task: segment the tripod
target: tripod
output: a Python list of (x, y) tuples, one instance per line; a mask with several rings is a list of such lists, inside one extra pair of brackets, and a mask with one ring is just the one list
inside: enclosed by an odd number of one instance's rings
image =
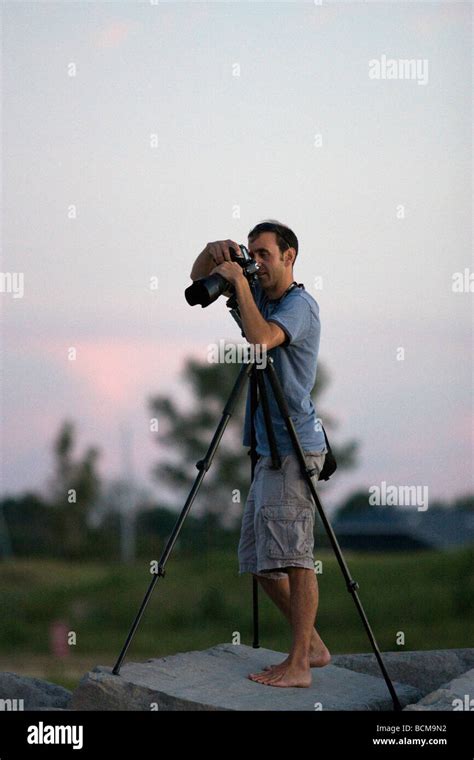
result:
[[(222, 437), (235, 408), (247, 379), (251, 379), (250, 390), (251, 424), (251, 465), (252, 481), (258, 456), (256, 452), (254, 419), (257, 402), (257, 387), (260, 392), (265, 423), (272, 459), (272, 467), (278, 469), (281, 465), (272, 424), (263, 373), (267, 376), (280, 412), (283, 418), (303, 475), (306, 479), (312, 496), (344, 577), (347, 589), (352, 596), (392, 699), (394, 710), (401, 712), (402, 708), (385, 666), (378, 646), (357, 592), (359, 587), (357, 582), (353, 580), (331, 525), (320, 502), (312, 480), (317, 471), (307, 467), (304, 451), (299, 440), (280, 382), (274, 367), (272, 358), (268, 356), (266, 369), (257, 369), (253, 360), (242, 365), (205, 456), (196, 463), (198, 473), (188, 496), (158, 563), (158, 568), (150, 584), (112, 672), (119, 676), (120, 668), (159, 577), (165, 577), (165, 567), (184, 522), (191, 508), (206, 473), (209, 469)], [(258, 615), (258, 583), (254, 575), (253, 580), (253, 648), (259, 648)], [(242, 330), (242, 325), (235, 294), (226, 302), (233, 316)]]

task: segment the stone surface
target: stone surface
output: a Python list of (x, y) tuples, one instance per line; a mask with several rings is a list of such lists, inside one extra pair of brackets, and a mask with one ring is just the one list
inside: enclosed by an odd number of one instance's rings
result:
[(403, 709), (409, 711), (441, 711), (466, 710), (470, 711), (474, 710), (474, 669), (471, 669), (457, 678), (443, 685), (443, 687), (436, 690), (425, 696), (415, 704), (409, 704)]
[[(366, 673), (360, 673), (331, 664), (321, 669), (313, 669), (313, 685), (309, 688), (277, 688), (256, 683), (247, 678), (248, 673), (262, 670), (265, 665), (282, 661), (287, 655), (262, 648), (256, 649), (243, 645), (221, 644), (207, 650), (182, 653), (141, 663), (124, 663), (118, 676), (112, 675), (112, 668), (98, 666), (84, 676), (73, 695), (71, 708), (77, 710), (209, 710), (279, 710), (312, 711), (316, 709), (329, 710), (393, 710), (393, 704), (384, 680)], [(401, 704), (417, 702), (423, 694), (410, 685), (394, 684)]]
[[(37, 678), (22, 676), (8, 672), (0, 672), (0, 701), (0, 711), (22, 709), (27, 710), (63, 708), (68, 708), (71, 700), (72, 692), (56, 684)], [(18, 707), (18, 700), (23, 700), (23, 707)]]
[[(426, 695), (448, 681), (462, 674), (469, 669), (474, 667), (474, 648), (460, 649), (416, 651), (407, 651), (385, 652), (381, 654), (390, 679), (414, 686)], [(334, 655), (332, 661), (335, 665), (362, 673), (366, 673), (383, 678), (378, 663), (374, 654)]]

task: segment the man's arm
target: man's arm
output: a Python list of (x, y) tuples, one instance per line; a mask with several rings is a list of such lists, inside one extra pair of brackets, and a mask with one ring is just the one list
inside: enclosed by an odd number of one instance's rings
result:
[[(269, 350), (287, 341), (287, 336), (283, 329), (277, 325), (264, 319), (256, 304), (247, 279), (244, 274), (241, 266), (231, 261), (229, 252), (222, 249), (223, 244), (226, 249), (228, 243), (232, 243), (234, 241), (221, 241), (217, 243), (208, 245), (196, 260), (190, 277), (197, 280), (199, 276), (206, 276), (213, 271), (217, 271), (234, 286), (242, 322), (243, 330), (248, 343), (266, 345), (266, 349)], [(218, 246), (215, 258), (229, 256), (217, 266), (213, 266), (215, 259), (206, 252), (210, 246)], [(213, 262), (208, 270), (207, 257)], [(193, 277), (197, 273), (205, 270), (204, 274)], [(224, 293), (225, 296), (231, 293)]]
[[(229, 246), (234, 248), (238, 255), (241, 255), (238, 244), (230, 240), (225, 241), (217, 241), (214, 243), (208, 243), (204, 250), (199, 254), (194, 263), (190, 275), (193, 282), (197, 280), (208, 276), (213, 268), (218, 264), (231, 260)], [(232, 294), (231, 290), (227, 289), (220, 295), (229, 298)]]
[(246, 277), (242, 274), (242, 278), (236, 278), (235, 287), (243, 329), (245, 336), (249, 343), (256, 344), (266, 345), (266, 349), (269, 350), (285, 342), (287, 338), (286, 333), (276, 324), (268, 321), (263, 317), (256, 304)]
[(214, 267), (226, 261), (231, 261), (230, 248), (232, 248), (236, 251), (237, 255), (241, 255), (239, 245), (234, 241), (229, 239), (224, 241), (217, 241), (207, 244), (203, 251), (199, 254), (194, 263), (190, 275), (191, 279), (194, 281), (208, 276)]
[(263, 317), (256, 304), (248, 281), (243, 272), (242, 268), (236, 262), (226, 261), (211, 270), (218, 272), (234, 286), (245, 336), (249, 343), (265, 345), (268, 351), (286, 341), (287, 336), (283, 329), (274, 323), (268, 321)]
[(190, 275), (191, 279), (194, 281), (208, 276), (210, 272), (215, 266), (215, 261), (212, 257), (208, 248), (206, 247), (197, 257), (193, 265)]

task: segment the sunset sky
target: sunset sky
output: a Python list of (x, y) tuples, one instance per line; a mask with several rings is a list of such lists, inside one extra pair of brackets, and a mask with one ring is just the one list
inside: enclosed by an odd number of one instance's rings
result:
[[(322, 487), (329, 509), (355, 488), (381, 483), (428, 485), (431, 499), (452, 499), (473, 490), (473, 430), (472, 292), (452, 292), (453, 274), (472, 270), (472, 140), (471, 11), (470, 3), (158, 2), (3, 2), (2, 7), (2, 272), (24, 272), (23, 298), (2, 291), (2, 495), (42, 487), (51, 470), (51, 444), (63, 420), (70, 419), (77, 425), (79, 451), (92, 444), (102, 448), (101, 471), (105, 478), (118, 477), (122, 464), (121, 427), (131, 431), (135, 477), (159, 497), (162, 489), (150, 479), (150, 467), (166, 453), (149, 431), (148, 397), (168, 393), (188, 401), (178, 377), (187, 356), (206, 361), (209, 343), (242, 338), (222, 299), (205, 310), (187, 305), (183, 295), (194, 259), (208, 241), (229, 238), (245, 243), (248, 230), (261, 219), (274, 217), (294, 228), (301, 248), (294, 274), (319, 303), (322, 329), (320, 360), (332, 377), (319, 409), (338, 419), (333, 441), (360, 440), (359, 466)], [(382, 58), (427, 60), (429, 81), (369, 78), (369, 60)], [(68, 360), (69, 347), (76, 348), (76, 361)], [(399, 347), (405, 348), (404, 361), (396, 360)]]

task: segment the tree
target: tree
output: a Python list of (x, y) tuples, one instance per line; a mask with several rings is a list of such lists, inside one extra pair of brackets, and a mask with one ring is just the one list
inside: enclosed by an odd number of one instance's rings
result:
[[(226, 363), (200, 363), (190, 358), (186, 363), (182, 375), (184, 382), (190, 387), (192, 394), (192, 404), (190, 409), (181, 409), (174, 399), (163, 396), (152, 398), (149, 403), (153, 414), (158, 420), (158, 442), (164, 445), (170, 453), (170, 457), (153, 468), (153, 476), (172, 487), (177, 496), (184, 501), (197, 473), (194, 467), (196, 461), (204, 456), (210, 442), (239, 371), (239, 365)], [(242, 512), (250, 482), (250, 458), (247, 454), (249, 450), (241, 445), (247, 392), (245, 388), (227, 427), (211, 466), (204, 479), (194, 506), (195, 513), (213, 513), (223, 527), (234, 527)], [(333, 417), (321, 415), (340, 470), (354, 467), (358, 442), (352, 441), (339, 446), (333, 445), (329, 431), (337, 426)], [(320, 363), (312, 396), (318, 398), (329, 382), (329, 375)], [(320, 404), (315, 402), (318, 413)]]
[(97, 468), (97, 464), (100, 453), (96, 447), (88, 447), (81, 458), (74, 458), (75, 438), (75, 430), (72, 422), (67, 421), (63, 424), (53, 445), (54, 463), (54, 476), (49, 480), (50, 499), (54, 512), (56, 533), (59, 546), (65, 556), (79, 556), (87, 537), (88, 518), (100, 493), (101, 486)]

